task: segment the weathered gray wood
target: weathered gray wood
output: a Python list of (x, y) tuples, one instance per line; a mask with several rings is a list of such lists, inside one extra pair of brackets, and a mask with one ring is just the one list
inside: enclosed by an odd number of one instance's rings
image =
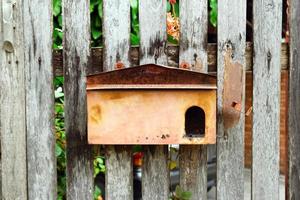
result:
[(300, 199), (300, 192), (299, 188), (300, 184), (300, 122), (300, 72), (300, 14), (300, 2), (296, 0), (292, 0), (290, 7), (290, 62), (289, 91), (289, 128), (288, 126), (289, 134), (289, 187), (288, 194), (290, 200)]
[[(179, 60), (179, 67), (187, 67), (193, 70), (205, 73), (208, 69), (207, 62), (207, 21), (208, 23), (207, 1), (189, 0), (182, 0), (180, 3), (180, 37)], [(180, 177), (180, 185), (184, 190), (192, 192), (192, 199), (195, 200), (203, 199), (203, 200), (207, 199), (207, 146), (201, 145), (181, 145), (179, 153)]]
[(133, 187), (132, 154), (132, 146), (122, 146), (124, 145), (117, 146), (113, 146), (105, 146), (106, 166), (106, 182), (105, 180), (106, 186), (105, 199), (110, 200), (122, 200), (126, 199), (130, 200), (133, 199)]
[[(87, 66), (87, 72), (89, 75), (101, 72), (103, 67), (102, 56), (102, 48), (92, 48), (91, 59), (91, 65)], [(217, 50), (216, 44), (209, 43), (207, 48), (208, 56), (208, 72), (216, 72), (217, 58), (216, 54)], [(53, 64), (55, 76), (62, 76), (63, 72), (63, 67), (62, 50), (53, 50)], [(168, 58), (167, 66), (177, 67), (179, 66), (178, 62), (179, 54), (179, 47), (175, 46), (168, 46), (166, 52)], [(284, 70), (288, 69), (289, 65), (289, 49), (287, 43), (282, 43), (281, 54), (281, 69)], [(252, 62), (253, 64), (252, 58), (253, 54), (252, 47), (252, 43), (246, 43), (246, 50), (245, 54), (246, 60), (246, 71), (252, 71)], [(130, 52), (130, 60), (133, 67), (139, 65), (139, 47), (131, 47)]]
[(146, 1), (139, 1), (139, 12), (140, 34), (140, 56), (139, 56), (141, 64), (152, 63), (167, 65), (166, 47), (167, 36), (166, 31), (166, 1), (156, 0), (148, 0)]
[(192, 198), (190, 198), (194, 200), (203, 199), (207, 199), (207, 146), (203, 145), (180, 145), (179, 156), (180, 178), (180, 187), (186, 191), (192, 192)]
[[(130, 0), (121, 1), (117, 0), (104, 0), (103, 3), (104, 22), (103, 20), (104, 36), (104, 43), (103, 70), (106, 71), (113, 70), (119, 67), (129, 67), (130, 65), (129, 57), (130, 43)], [(133, 199), (133, 187), (132, 152), (132, 146), (105, 146), (106, 166), (106, 199), (113, 200)]]
[(207, 67), (207, 30), (208, 26), (207, 24), (208, 20), (207, 5), (207, 1), (191, 0), (181, 0), (180, 3), (180, 46), (179, 67), (183, 64), (187, 64), (192, 70), (196, 70), (202, 72), (207, 72), (208, 68)]
[[(153, 0), (139, 1), (139, 12), (140, 34), (140, 52), (139, 56), (140, 60), (140, 64), (154, 63), (161, 64), (167, 64), (167, 58), (165, 51), (167, 37), (166, 32), (166, 1)], [(169, 191), (169, 182), (168, 159), (168, 145), (162, 146), (145, 146), (145, 150), (143, 166), (142, 185), (142, 195), (144, 200), (168, 199)]]
[(279, 144), (280, 108), (280, 51), (282, 19), (282, 0), (273, 0), (271, 1), (253, 1), (254, 31), (254, 51), (255, 53), (253, 71), (253, 138), (252, 153), (253, 157), (252, 168), (252, 199), (279, 200)]
[(56, 171), (55, 143), (54, 122), (54, 101), (52, 59), (52, 30), (51, 26), (52, 22), (52, 0), (41, 1), (37, 0), (23, 0), (24, 17), (23, 19), (24, 33), (25, 66), (26, 88), (26, 117), (27, 139), (27, 155), (28, 199), (36, 199), (45, 200), (57, 198)]
[(130, 65), (129, 57), (130, 43), (130, 0), (121, 1), (117, 0), (103, 0), (103, 34), (104, 38), (103, 67), (104, 65), (103, 71), (111, 70), (115, 68), (117, 63), (124, 65), (123, 67), (129, 67)]
[(27, 199), (26, 152), (26, 139), (25, 88), (24, 84), (25, 80), (24, 53), (23, 43), (24, 39), (23, 34), (24, 29), (23, 22), (23, 4), (19, 1), (13, 6), (12, 1), (8, 0), (0, 2), (0, 16), (1, 21), (0, 32), (0, 64), (1, 62), (0, 71), (0, 127), (1, 139), (2, 185), (2, 199), (6, 200), (15, 199)]
[(67, 198), (72, 200), (93, 199), (93, 173), (92, 148), (87, 143), (86, 120), (87, 116), (86, 109), (86, 69), (89, 63), (90, 49), (90, 23), (89, 0), (79, 0), (75, 1), (71, 0), (63, 0), (63, 12), (64, 20), (63, 24), (64, 38), (63, 44), (64, 48), (64, 73), (65, 81), (64, 85), (65, 99), (65, 125), (67, 137)]
[(168, 153), (168, 146), (164, 145), (156, 146), (144, 146), (144, 155), (142, 175), (142, 195), (143, 199), (147, 200), (166, 199), (169, 195), (169, 174), (167, 157)]
[[(218, 2), (218, 67), (217, 71), (218, 79), (218, 94), (217, 109), (218, 107), (217, 138), (217, 199), (224, 200), (239, 200), (244, 198), (244, 130), (245, 120), (244, 116), (245, 92), (245, 74), (246, 68), (245, 64), (246, 26), (246, 0), (223, 0)], [(241, 105), (241, 112), (236, 111), (227, 103), (230, 91), (235, 93), (234, 97), (229, 104), (235, 101)], [(235, 116), (234, 120), (226, 113), (233, 112)], [(238, 87), (240, 90), (231, 90), (232, 87)], [(231, 70), (235, 73), (230, 73)]]

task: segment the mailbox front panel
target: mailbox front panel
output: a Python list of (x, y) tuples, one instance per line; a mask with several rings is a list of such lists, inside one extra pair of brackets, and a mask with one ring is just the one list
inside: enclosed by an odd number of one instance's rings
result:
[(216, 90), (210, 90), (205, 90), (91, 90), (87, 91), (88, 115), (88, 140), (90, 144), (214, 144), (216, 141)]

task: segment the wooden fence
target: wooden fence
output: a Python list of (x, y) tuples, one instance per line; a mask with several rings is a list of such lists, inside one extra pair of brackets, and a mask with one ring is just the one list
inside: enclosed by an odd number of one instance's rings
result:
[[(139, 64), (153, 63), (178, 66), (188, 64), (192, 70), (206, 72), (213, 66), (217, 66), (218, 87), (217, 180), (217, 199), (235, 199), (239, 200), (244, 198), (244, 175), (245, 77), (246, 70), (253, 69), (252, 188), (252, 199), (279, 200), (279, 137), (280, 69), (282, 6), (282, 0), (264, 1), (253, 0), (253, 58), (247, 53), (246, 34), (246, 0), (222, 0), (218, 2), (218, 43), (215, 49), (217, 65), (211, 63), (210, 52), (214, 50), (213, 45), (207, 44), (208, 10), (207, 1), (197, 0), (180, 0), (180, 28), (181, 37), (179, 47), (168, 47), (166, 31), (166, 1), (154, 0), (139, 0), (140, 48), (130, 48), (130, 0), (103, 0), (103, 22), (104, 45), (103, 50), (90, 50), (90, 20), (88, 0), (63, 0), (63, 28), (64, 36), (62, 61), (57, 55), (52, 62), (52, 0), (25, 0), (21, 1), (2, 0), (0, 4), (0, 14), (1, 18), (0, 35), (1, 52), (0, 57), (0, 121), (1, 143), (1, 198), (6, 200), (21, 199), (56, 199), (56, 180), (55, 137), (53, 125), (54, 108), (53, 93), (53, 76), (62, 72), (60, 68), (53, 70), (53, 63), (63, 63), (63, 74), (65, 78), (65, 121), (67, 137), (67, 199), (93, 199), (93, 174), (92, 147), (87, 144), (86, 125), (86, 75), (114, 69), (117, 62), (122, 62), (127, 67)], [(288, 199), (300, 200), (300, 111), (300, 71), (299, 67), (300, 31), (300, 1), (290, 0), (290, 35), (289, 134), (289, 180)], [(105, 146), (106, 164), (106, 200), (133, 200), (133, 189), (132, 150), (131, 146)], [(144, 146), (145, 157), (143, 166), (142, 189), (143, 199), (168, 199), (169, 191), (168, 146)], [(207, 146), (189, 146), (181, 145), (179, 154), (180, 164), (180, 186), (194, 193), (192, 199), (207, 199)], [(241, 98), (242, 111), (233, 125), (222, 111), (229, 84), (240, 84), (240, 92), (234, 94)], [(104, 57), (94, 60), (95, 55)]]

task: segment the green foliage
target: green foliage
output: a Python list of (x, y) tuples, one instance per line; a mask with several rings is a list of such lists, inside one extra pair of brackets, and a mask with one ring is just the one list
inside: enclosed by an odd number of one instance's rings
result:
[[(66, 198), (66, 143), (66, 139), (64, 119), (64, 98), (63, 87), (64, 77), (57, 77), (54, 79), (55, 95), (55, 124), (56, 140), (55, 153), (57, 160), (57, 173), (58, 195), (58, 200), (65, 200)], [(105, 164), (104, 157), (100, 156), (96, 153), (94, 157), (94, 177), (100, 173), (105, 173)], [(101, 195), (101, 189), (95, 186), (94, 196), (98, 200), (99, 195)]]
[(209, 14), (210, 23), (215, 27), (217, 26), (217, 0), (209, 0), (210, 11)]
[(184, 191), (180, 186), (176, 186), (175, 192), (170, 199), (171, 200), (190, 200), (192, 196), (192, 193), (188, 191)]
[(94, 165), (94, 177), (95, 177), (100, 173), (105, 173), (106, 169), (105, 164), (105, 160), (103, 156), (98, 156), (100, 155), (96, 156), (93, 163)]
[[(90, 0), (91, 29), (91, 47), (97, 47), (102, 46), (103, 33), (102, 32), (103, 8), (102, 10), (103, 4), (103, 0)], [(53, 34), (53, 49), (62, 49), (63, 34), (62, 27), (63, 22), (62, 17), (62, 0), (53, 0), (53, 27), (54, 25)], [(138, 10), (139, 0), (130, 0), (131, 12), (131, 30), (130, 37), (131, 45), (139, 45), (140, 41), (139, 28), (139, 12)], [(209, 0), (210, 11), (209, 14), (210, 22), (215, 28), (217, 24), (217, 0)], [(167, 0), (167, 12), (171, 12), (174, 17), (179, 17), (179, 0), (175, 4), (171, 5), (169, 0)], [(174, 40), (170, 35), (168, 38), (169, 43), (178, 44), (178, 41)]]

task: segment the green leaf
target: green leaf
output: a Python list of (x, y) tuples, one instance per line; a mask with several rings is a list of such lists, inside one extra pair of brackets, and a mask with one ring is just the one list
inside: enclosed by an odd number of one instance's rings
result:
[(131, 45), (139, 45), (140, 41), (140, 40), (139, 36), (132, 33), (130, 35)]
[(61, 12), (61, 0), (53, 0), (53, 15), (57, 17)]
[(61, 14), (60, 16), (59, 14), (58, 19), (58, 23), (61, 28), (63, 24), (62, 19), (63, 19)]
[(99, 4), (98, 5), (98, 14), (101, 19), (103, 18), (103, 4), (102, 0), (100, 0)]
[(97, 40), (98, 39), (101, 37), (102, 33), (102, 32), (94, 27), (92, 27), (91, 30), (93, 39)]
[(190, 200), (192, 196), (192, 193), (188, 191), (185, 191), (181, 193), (181, 199), (184, 200)]
[(58, 157), (62, 154), (63, 150), (56, 142), (55, 150), (55, 154), (57, 158)]
[(167, 1), (167, 12), (171, 12), (171, 5), (169, 1)]
[(94, 200), (98, 200), (98, 198), (102, 193), (101, 194), (101, 189), (96, 185), (95, 184), (94, 193)]
[(130, 5), (132, 9), (138, 9), (138, 0), (130, 0)]

